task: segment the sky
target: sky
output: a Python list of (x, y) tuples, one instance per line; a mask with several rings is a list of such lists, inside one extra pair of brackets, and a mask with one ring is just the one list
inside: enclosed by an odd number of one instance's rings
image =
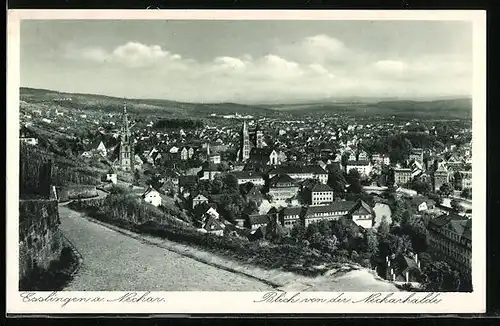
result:
[(284, 103), (331, 100), (348, 97), (432, 98), (470, 96), (472, 89), (472, 23), (456, 21), (213, 21), (172, 21), (30, 20), (21, 22), (21, 86), (71, 92), (99, 94), (130, 98), (149, 98), (191, 102)]

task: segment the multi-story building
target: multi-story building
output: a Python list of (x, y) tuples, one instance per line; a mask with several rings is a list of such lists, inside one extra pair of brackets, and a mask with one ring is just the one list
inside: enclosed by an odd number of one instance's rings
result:
[(312, 205), (318, 205), (329, 204), (333, 202), (334, 198), (334, 194), (332, 189), (327, 185), (320, 183), (314, 186), (308, 191), (307, 191), (309, 195), (309, 200), (308, 202)]
[(373, 209), (365, 202), (361, 200), (358, 200), (349, 212), (349, 214), (354, 222), (358, 225), (366, 229), (371, 229), (374, 225), (374, 221), (375, 213)]
[(296, 181), (286, 174), (277, 174), (272, 177), (269, 181), (269, 195), (276, 201), (285, 201), (297, 195), (298, 191), (299, 191), (299, 187)]
[(263, 186), (265, 183), (263, 176), (259, 173), (254, 171), (235, 171), (230, 173), (238, 180), (238, 184), (244, 184), (250, 182), (258, 186)]
[(307, 179), (318, 179), (321, 183), (326, 184), (328, 180), (328, 174), (321, 166), (317, 165), (307, 165), (305, 166), (281, 166), (277, 168), (270, 171), (268, 176), (271, 178), (279, 174), (286, 174), (298, 182), (301, 182)]
[(373, 167), (369, 161), (367, 160), (360, 160), (358, 161), (348, 161), (346, 165), (346, 171), (348, 172), (352, 169), (353, 169), (357, 170), (360, 174), (362, 176), (368, 176), (371, 172)]
[(286, 207), (282, 209), (279, 213), (279, 220), (282, 226), (289, 229), (293, 228), (293, 226), (299, 224), (300, 222), (300, 216), (302, 209), (302, 207), (298, 206), (300, 207)]
[(412, 180), (412, 176), (413, 172), (412, 169), (406, 168), (395, 168), (394, 171), (394, 180), (395, 184), (400, 185), (406, 184)]
[(439, 190), (442, 185), (449, 182), (449, 173), (447, 170), (443, 169), (439, 169), (435, 171), (433, 175), (434, 187), (435, 190)]
[(343, 216), (347, 215), (352, 210), (356, 203), (351, 201), (337, 201), (339, 202), (334, 202), (328, 205), (314, 206), (310, 206), (305, 208), (301, 213), (301, 217), (304, 227), (307, 227), (309, 224), (321, 221), (322, 220), (336, 220)]
[(443, 259), (462, 272), (470, 275), (471, 269), (472, 245), (472, 219), (462, 216), (450, 213), (438, 217), (430, 221), (428, 225), (429, 233), (429, 244), (431, 249), (435, 254)]

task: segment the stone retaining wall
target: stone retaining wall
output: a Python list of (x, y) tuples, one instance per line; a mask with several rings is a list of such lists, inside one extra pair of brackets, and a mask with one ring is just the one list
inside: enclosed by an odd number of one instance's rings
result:
[(53, 200), (19, 200), (19, 273), (20, 279), (28, 275), (36, 267), (47, 269), (52, 261), (59, 259), (63, 245), (63, 239), (59, 229), (60, 222), (57, 201)]

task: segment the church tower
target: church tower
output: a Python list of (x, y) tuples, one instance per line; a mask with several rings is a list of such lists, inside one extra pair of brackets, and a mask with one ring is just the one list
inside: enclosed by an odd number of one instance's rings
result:
[(263, 148), (264, 146), (263, 133), (262, 129), (261, 129), (259, 124), (258, 123), (255, 132), (255, 147), (259, 148)]
[(247, 121), (244, 121), (240, 137), (241, 137), (241, 142), (240, 146), (239, 157), (238, 157), (240, 161), (245, 161), (249, 159), (250, 149), (250, 140), (248, 128), (246, 122)]
[(127, 111), (126, 107), (126, 103), (124, 103), (122, 128), (120, 134), (120, 141), (119, 164), (122, 171), (130, 172), (134, 170), (134, 160), (133, 141), (129, 126)]

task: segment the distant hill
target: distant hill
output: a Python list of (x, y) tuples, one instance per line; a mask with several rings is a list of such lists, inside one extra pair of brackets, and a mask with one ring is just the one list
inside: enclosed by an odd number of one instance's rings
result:
[[(283, 115), (325, 115), (339, 113), (357, 116), (375, 115), (384, 116), (394, 116), (411, 118), (470, 119), (472, 115), (472, 100), (467, 98), (457, 99), (444, 99), (432, 101), (422, 101), (388, 100), (378, 101), (374, 99), (365, 99), (361, 98), (341, 99), (336, 101), (312, 103), (251, 105), (232, 103), (189, 103), (158, 99), (126, 99), (128, 110), (132, 112), (153, 114), (168, 115), (183, 117), (201, 117), (213, 114), (224, 115), (238, 113), (242, 115), (270, 116)], [(20, 94), (21, 100), (30, 103), (56, 104), (63, 107), (85, 110), (113, 111), (122, 110), (124, 99), (110, 96), (90, 94), (67, 93), (49, 90), (28, 88), (20, 88)]]
[(412, 118), (412, 117), (448, 119), (470, 119), (472, 115), (472, 99), (463, 98), (461, 99), (447, 99), (431, 101), (415, 101), (397, 100), (372, 102), (368, 101), (351, 101), (327, 103), (294, 104), (278, 105), (272, 105), (268, 107), (281, 112), (288, 112), (295, 115), (325, 115), (337, 113), (359, 116), (369, 115), (388, 116), (394, 116)]
[[(232, 103), (209, 104), (203, 103), (188, 103), (157, 99), (126, 99), (127, 108), (130, 112), (158, 114), (164, 115), (168, 114), (185, 117), (202, 116), (209, 115), (213, 113), (222, 115), (238, 113), (242, 115), (270, 115), (275, 113), (269, 108), (255, 106)], [(42, 89), (26, 88), (22, 87), (20, 90), (20, 99), (29, 103), (41, 103), (48, 104), (52, 103), (64, 107), (85, 110), (92, 110), (113, 111), (122, 110), (124, 102), (123, 98), (92, 94), (68, 93)]]

